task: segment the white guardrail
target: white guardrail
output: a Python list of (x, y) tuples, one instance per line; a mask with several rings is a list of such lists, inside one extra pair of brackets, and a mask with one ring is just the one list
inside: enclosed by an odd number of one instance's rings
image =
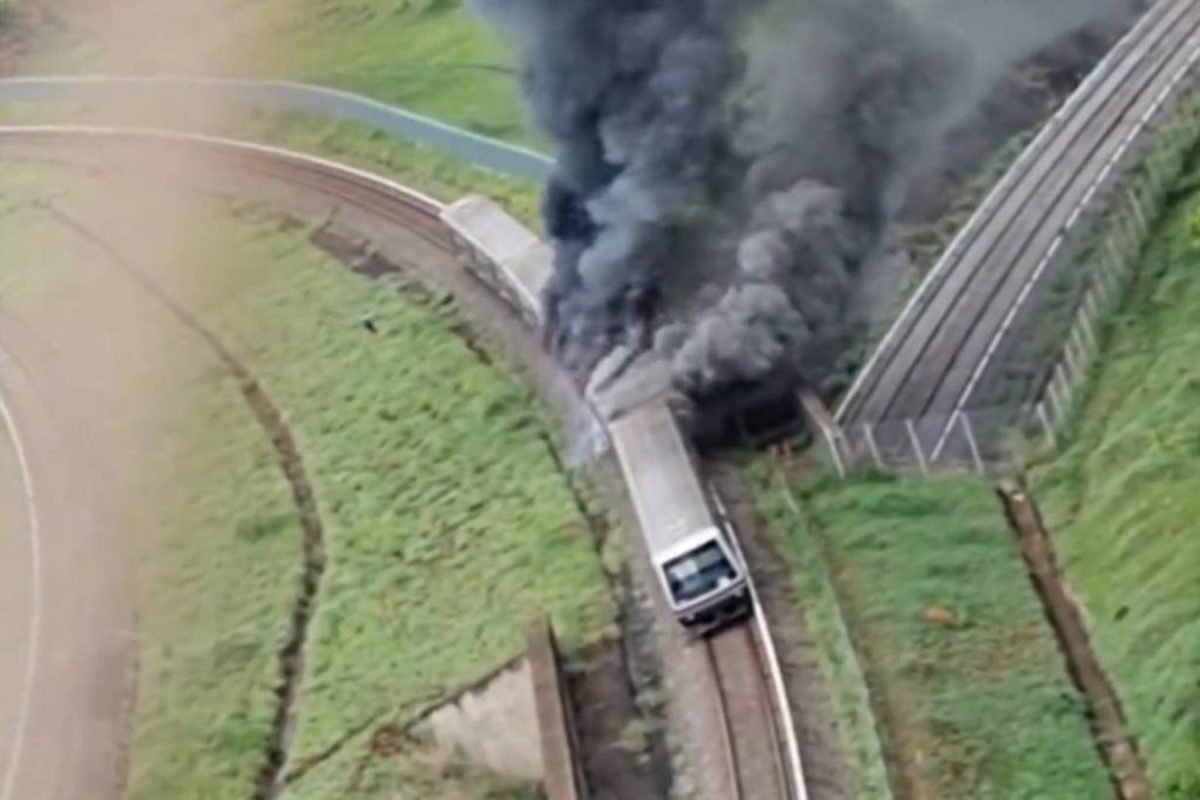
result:
[[(840, 475), (861, 467), (932, 472), (940, 468), (969, 469), (984, 473), (1005, 465), (1029, 445), (1057, 447), (1057, 432), (1069, 413), (1076, 390), (1097, 355), (1099, 323), (1117, 303), (1146, 241), (1150, 228), (1187, 157), (1200, 140), (1200, 43), (1191, 40), (1192, 54), (1162, 88), (1087, 189), (1021, 289), (951, 412), (917, 419), (864, 423), (852, 438), (840, 425), (841, 419), (821, 425), (821, 433)], [(1071, 329), (1036, 400), (1026, 407), (970, 408), (981, 381), (1033, 292), (1055, 260), (1069, 253), (1073, 260), (1066, 268), (1084, 270), (1084, 284)], [(1019, 163), (1008, 172), (976, 212), (976, 218), (991, 213), (1019, 168)], [(902, 312), (910, 313), (950, 259), (943, 257)], [(947, 444), (956, 433), (963, 437), (959, 457), (947, 457)], [(892, 343), (886, 335), (866, 365), (872, 366)], [(906, 442), (902, 449), (880, 450), (879, 441)], [(936, 444), (927, 451), (919, 434), (936, 435)], [(1062, 121), (1055, 117), (1038, 135), (1041, 139)], [(961, 245), (965, 227), (946, 253)], [(860, 391), (863, 370), (849, 392)], [(1040, 140), (1035, 140), (1026, 150), (1032, 152)]]

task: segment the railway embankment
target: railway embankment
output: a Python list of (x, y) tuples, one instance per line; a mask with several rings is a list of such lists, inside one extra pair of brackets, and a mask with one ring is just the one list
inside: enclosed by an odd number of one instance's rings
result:
[(1057, 450), (1040, 452), (1029, 459), (1027, 481), (1038, 501), (1061, 569), (1073, 590), (1089, 640), (1124, 709), (1129, 734), (1136, 743), (1154, 797), (1182, 800), (1200, 793), (1200, 752), (1196, 732), (1200, 717), (1195, 704), (1194, 679), (1200, 672), (1200, 552), (1195, 535), (1200, 467), (1195, 444), (1200, 373), (1195, 356), (1197, 316), (1200, 312), (1200, 289), (1194, 277), (1200, 258), (1200, 166), (1193, 153), (1181, 177), (1170, 186), (1165, 213), (1149, 232), (1148, 245), (1130, 269), (1128, 289), (1097, 333), (1098, 353), (1059, 432)]
[(761, 513), (790, 570), (802, 606), (811, 611), (817, 660), (832, 687), (831, 702), (859, 796), (909, 798), (1012, 796), (1034, 792), (1060, 797), (1104, 797), (1111, 787), (1088, 727), (1086, 701), (1070, 682), (1053, 633), (1029, 584), (1020, 553), (987, 482), (963, 477), (925, 481), (876, 476), (843, 482), (798, 458), (774, 465), (754, 464), (749, 473)]

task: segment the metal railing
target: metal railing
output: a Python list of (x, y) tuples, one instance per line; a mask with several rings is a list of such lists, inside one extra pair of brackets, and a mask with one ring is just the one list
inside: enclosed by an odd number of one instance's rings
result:
[[(836, 422), (818, 422), (820, 436), (841, 476), (862, 468), (928, 472), (967, 469), (987, 474), (1005, 468), (1032, 446), (1058, 447), (1061, 427), (1071, 413), (1081, 385), (1098, 355), (1102, 322), (1120, 301), (1152, 228), (1187, 158), (1200, 139), (1200, 52), (1199, 47), (1165, 84), (1087, 190), (1015, 300), (952, 411), (918, 418), (858, 424), (849, 429)], [(1068, 332), (1046, 365), (1027, 402), (980, 407), (977, 393), (990, 369), (994, 371), (1003, 345), (1048, 270), (1078, 275), (1080, 287), (1074, 296)]]

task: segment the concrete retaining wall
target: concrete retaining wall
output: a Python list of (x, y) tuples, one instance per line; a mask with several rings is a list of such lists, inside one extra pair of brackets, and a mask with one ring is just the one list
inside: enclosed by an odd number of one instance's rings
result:
[(527, 628), (528, 653), (537, 708), (538, 724), (541, 734), (541, 750), (544, 773), (543, 781), (548, 800), (583, 800), (586, 796), (582, 767), (572, 709), (563, 677), (557, 644), (552, 629), (547, 620), (541, 619), (531, 623)]

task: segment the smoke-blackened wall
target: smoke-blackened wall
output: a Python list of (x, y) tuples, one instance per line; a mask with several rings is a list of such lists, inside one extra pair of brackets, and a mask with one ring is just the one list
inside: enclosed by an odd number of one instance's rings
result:
[(559, 144), (558, 166), (544, 196), (545, 225), (556, 249), (556, 274), (545, 299), (553, 344), (569, 367), (584, 369), (617, 344), (655, 348), (672, 362), (676, 385), (697, 400), (750, 386), (821, 382), (858, 327), (853, 300), (915, 173), (937, 163), (942, 144), (1006, 65), (1096, 17), (1127, 9), (1131, 0), (536, 0), (478, 0), (484, 14), (518, 34), (525, 46), (525, 86), (537, 124)]

